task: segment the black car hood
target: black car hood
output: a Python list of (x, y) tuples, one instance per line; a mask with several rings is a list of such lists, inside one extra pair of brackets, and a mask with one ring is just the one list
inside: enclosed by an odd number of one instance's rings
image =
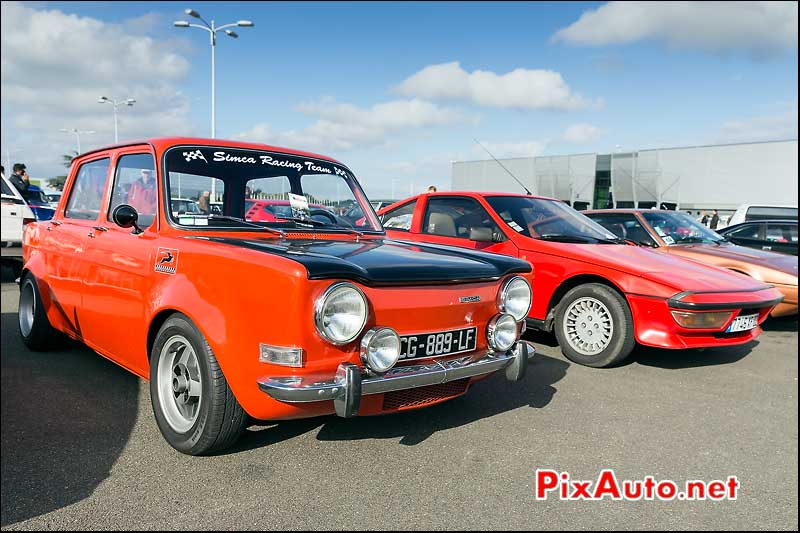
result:
[(307, 269), (309, 279), (347, 279), (368, 285), (377, 285), (443, 283), (455, 283), (496, 279), (511, 273), (525, 273), (531, 270), (530, 264), (522, 260), (502, 255), (473, 251), (447, 246), (415, 243), (384, 239), (365, 239), (360, 241), (324, 240), (301, 240), (241, 239), (233, 237), (201, 237), (206, 240), (283, 257), (300, 263)]

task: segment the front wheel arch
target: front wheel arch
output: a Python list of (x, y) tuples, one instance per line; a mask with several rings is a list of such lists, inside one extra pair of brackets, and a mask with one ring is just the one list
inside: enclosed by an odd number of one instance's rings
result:
[(595, 283), (604, 285), (615, 291), (627, 302), (627, 298), (623, 290), (618, 286), (606, 278), (596, 275), (587, 274), (574, 276), (563, 281), (556, 289), (553, 293), (548, 304), (545, 322), (545, 331), (553, 331), (553, 326), (555, 317), (555, 313), (559, 303), (566, 294), (574, 288), (581, 285)]

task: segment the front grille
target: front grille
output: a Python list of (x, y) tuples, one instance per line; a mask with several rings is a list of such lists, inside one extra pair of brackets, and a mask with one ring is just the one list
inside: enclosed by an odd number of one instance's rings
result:
[(396, 410), (422, 406), (462, 394), (466, 391), (470, 378), (466, 378), (446, 383), (411, 389), (390, 392), (384, 394), (383, 406), (383, 410)]

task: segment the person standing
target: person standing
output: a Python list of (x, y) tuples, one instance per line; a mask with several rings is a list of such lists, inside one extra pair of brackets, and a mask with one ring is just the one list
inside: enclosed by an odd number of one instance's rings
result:
[(13, 172), (9, 179), (9, 180), (23, 197), (27, 199), (29, 186), (30, 186), (30, 179), (26, 171), (26, 166), (21, 163), (15, 163), (13, 166)]
[(205, 214), (210, 214), (210, 191), (203, 191), (197, 202), (200, 210)]
[(139, 214), (147, 215), (151, 215), (155, 214), (157, 199), (157, 192), (155, 180), (153, 176), (153, 170), (149, 169), (141, 169), (140, 174), (140, 178), (132, 184), (128, 192), (127, 203), (136, 209)]
[(426, 192), (430, 193), (433, 192), (437, 192), (437, 187), (433, 185), (430, 185), (427, 190)]
[(713, 230), (717, 229), (720, 219), (718, 212), (715, 208), (713, 212), (710, 222), (710, 228)]

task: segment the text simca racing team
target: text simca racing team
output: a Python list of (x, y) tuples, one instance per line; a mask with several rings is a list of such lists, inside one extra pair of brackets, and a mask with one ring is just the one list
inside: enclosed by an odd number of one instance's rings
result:
[[(75, 157), (54, 218), (25, 225), (24, 266), (20, 282), (19, 329), (25, 344), (33, 349), (47, 349), (70, 336), (150, 382), (152, 406), (161, 432), (172, 446), (187, 454), (208, 454), (231, 446), (251, 421), (300, 418), (335, 413), (343, 417), (388, 413), (427, 406), (465, 394), (473, 383), (501, 370), (513, 381), (523, 378), (534, 348), (520, 338), (527, 326), (554, 331), (565, 357), (588, 366), (603, 367), (622, 361), (637, 344), (676, 349), (741, 344), (758, 337), (761, 323), (781, 304), (781, 314), (797, 313), (797, 263), (783, 267), (782, 292), (761, 279), (669, 253), (624, 237), (555, 200), (527, 195), (461, 192), (423, 194), (388, 206), (376, 214), (351, 171), (333, 158), (256, 144), (205, 139), (171, 138), (111, 146)], [(206, 209), (181, 207), (174, 199), (213, 190)], [(341, 206), (359, 206), (362, 219), (343, 216)]]

